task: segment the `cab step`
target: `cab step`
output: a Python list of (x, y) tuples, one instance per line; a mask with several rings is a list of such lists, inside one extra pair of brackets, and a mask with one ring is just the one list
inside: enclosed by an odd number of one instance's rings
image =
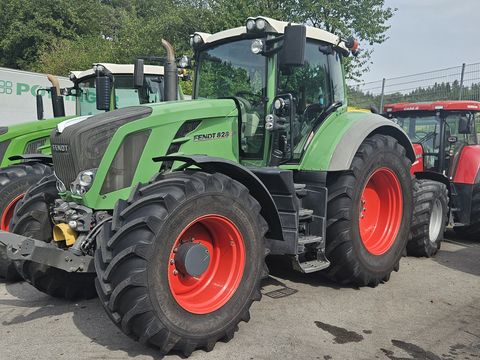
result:
[(294, 257), (293, 264), (293, 268), (298, 271), (305, 273), (310, 273), (322, 270), (329, 267), (330, 263), (326, 258), (322, 259), (310, 260), (312, 261), (299, 262), (298, 255)]

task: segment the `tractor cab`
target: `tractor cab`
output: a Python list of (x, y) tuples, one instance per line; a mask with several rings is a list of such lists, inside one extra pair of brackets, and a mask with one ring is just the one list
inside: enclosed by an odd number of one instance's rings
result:
[(242, 109), (240, 129), (240, 158), (242, 162), (274, 165), (299, 163), (313, 136), (315, 130), (328, 115), (341, 106), (346, 106), (342, 64), (341, 58), (348, 55), (356, 43), (352, 40), (345, 41), (337, 36), (320, 29), (298, 25), (289, 26), (284, 22), (262, 17), (247, 19), (246, 26), (212, 34), (198, 32), (192, 35), (191, 43), (195, 51), (196, 77), (194, 92), (194, 99), (215, 99), (229, 97), (234, 98)]
[[(143, 80), (141, 85), (134, 84), (134, 64), (121, 64), (100, 63), (94, 64), (92, 68), (84, 71), (71, 71), (69, 78), (74, 84), (72, 88), (59, 89), (60, 101), (64, 100), (61, 96), (73, 97), (76, 102), (76, 116), (85, 116), (98, 114), (102, 112), (136, 105), (154, 103), (163, 101), (163, 86), (164, 68), (160, 66), (149, 65), (145, 66)], [(43, 118), (43, 106), (40, 92), (37, 96), (37, 112), (39, 120)], [(59, 106), (58, 101), (54, 104), (54, 109)], [(58, 96), (52, 96), (52, 101)], [(60, 111), (54, 112), (60, 115)], [(61, 116), (65, 116), (64, 111)]]
[(480, 102), (470, 101), (440, 101), (428, 103), (410, 103), (388, 104), (384, 109), (387, 117), (394, 119), (405, 131), (409, 136), (414, 146), (417, 156), (418, 162), (414, 164), (413, 171), (427, 171), (441, 173), (448, 177), (453, 177), (462, 149), (467, 146), (478, 145), (478, 125), (480, 121)]

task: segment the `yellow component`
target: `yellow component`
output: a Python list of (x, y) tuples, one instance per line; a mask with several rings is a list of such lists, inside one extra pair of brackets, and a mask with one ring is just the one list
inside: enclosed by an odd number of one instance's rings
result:
[(347, 109), (348, 112), (362, 112), (371, 113), (371, 110), (357, 107), (349, 106)]
[(77, 234), (69, 225), (64, 223), (59, 223), (61, 224), (56, 224), (53, 229), (53, 240), (56, 241), (65, 241), (65, 242), (67, 246), (72, 246), (75, 242), (77, 238)]

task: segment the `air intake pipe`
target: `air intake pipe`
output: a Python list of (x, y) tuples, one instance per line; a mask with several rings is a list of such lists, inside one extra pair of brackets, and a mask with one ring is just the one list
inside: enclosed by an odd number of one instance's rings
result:
[(47, 79), (51, 82), (52, 86), (50, 90), (52, 102), (53, 113), (54, 117), (64, 117), (65, 115), (65, 109), (63, 95), (62, 97), (58, 79), (55, 76), (48, 74)]
[(177, 67), (174, 50), (172, 45), (166, 40), (162, 39), (162, 45), (165, 49), (167, 54), (166, 59), (164, 66), (164, 100), (167, 101), (177, 100), (178, 90), (177, 88), (178, 84), (178, 72)]

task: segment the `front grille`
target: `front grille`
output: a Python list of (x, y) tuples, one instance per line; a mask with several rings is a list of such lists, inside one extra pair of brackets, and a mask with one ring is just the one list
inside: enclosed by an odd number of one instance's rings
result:
[(96, 168), (98, 167), (111, 140), (117, 129), (126, 123), (146, 117), (151, 114), (152, 108), (145, 106), (137, 106), (122, 109), (111, 112), (99, 114), (65, 128), (62, 133), (58, 133), (55, 129), (52, 133), (51, 138), (52, 156), (57, 177), (67, 186), (74, 181), (80, 171)]
[(47, 140), (46, 136), (45, 138), (42, 138), (38, 139), (28, 142), (25, 148), (24, 153), (27, 154), (38, 154), (42, 152), (38, 149), (43, 146), (44, 146)]

